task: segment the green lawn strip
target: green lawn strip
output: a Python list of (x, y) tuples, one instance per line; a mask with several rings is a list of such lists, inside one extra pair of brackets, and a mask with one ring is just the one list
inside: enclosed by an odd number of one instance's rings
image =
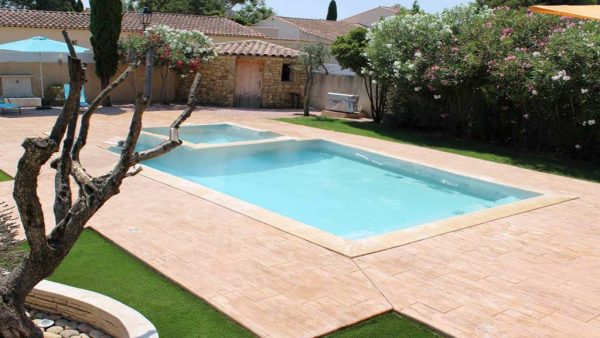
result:
[(383, 337), (421, 338), (437, 337), (441, 337), (440, 335), (423, 325), (408, 318), (394, 312), (379, 316), (364, 322), (339, 331), (327, 336), (329, 338), (346, 338)]
[(85, 230), (72, 250), (49, 280), (97, 292), (113, 298), (137, 310), (153, 323), (161, 337), (251, 337), (251, 333), (208, 304), (169, 281), (92, 230)]
[(404, 130), (370, 122), (362, 122), (333, 119), (321, 117), (303, 117), (301, 118), (281, 118), (276, 120), (280, 121), (317, 128), (375, 138), (384, 140), (421, 146), (442, 151), (520, 167), (555, 174), (593, 181), (600, 182), (600, 167), (597, 163), (581, 161), (546, 153), (539, 153), (519, 151), (496, 145), (453, 138), (437, 134)]
[(7, 174), (1, 170), (0, 171), (0, 182), (2, 182), (12, 180), (12, 177)]

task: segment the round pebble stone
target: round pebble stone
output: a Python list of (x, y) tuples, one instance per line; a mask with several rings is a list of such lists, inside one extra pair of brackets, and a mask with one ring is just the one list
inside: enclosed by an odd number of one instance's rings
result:
[(83, 333), (87, 333), (91, 331), (92, 331), (93, 328), (89, 325), (85, 323), (82, 323), (78, 325), (77, 328), (78, 331)]
[(97, 330), (93, 330), (89, 332), (88, 335), (93, 338), (101, 338), (104, 334), (104, 332)]
[(65, 319), (60, 319), (55, 322), (55, 325), (64, 327), (65, 326), (66, 326), (68, 322), (69, 324), (69, 321)]
[(41, 312), (37, 312), (34, 316), (33, 318), (36, 319), (43, 319), (47, 318), (48, 314)]
[(66, 328), (64, 329), (77, 330), (79, 323), (75, 321), (69, 321), (64, 327)]
[(60, 335), (63, 338), (68, 338), (76, 336), (80, 335), (79, 334), (79, 332), (75, 330), (65, 330), (61, 332)]
[(90, 338), (90, 336), (89, 336), (85, 333), (80, 333), (79, 337), (82, 338)]
[(57, 334), (49, 332), (44, 332), (43, 335), (44, 338), (61, 338), (61, 336)]
[(33, 322), (39, 327), (44, 329), (50, 327), (54, 325), (54, 321), (47, 319), (35, 319)]
[(47, 329), (46, 328), (46, 332), (52, 332), (50, 333), (60, 334), (63, 330), (64, 332), (64, 328), (60, 326), (53, 326)]

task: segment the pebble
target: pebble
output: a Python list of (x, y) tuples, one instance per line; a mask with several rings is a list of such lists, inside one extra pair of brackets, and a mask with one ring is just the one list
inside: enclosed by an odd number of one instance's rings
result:
[(69, 321), (65, 319), (60, 319), (55, 322), (56, 327), (57, 326), (59, 326), (63, 327), (69, 323)]
[(85, 323), (82, 323), (77, 326), (77, 330), (83, 333), (87, 333), (91, 331), (92, 331), (93, 328), (89, 325)]
[(57, 334), (49, 332), (44, 332), (43, 335), (44, 338), (61, 338), (61, 336)]
[(39, 313), (34, 313), (36, 314), (32, 317), (35, 319), (43, 319), (47, 318), (48, 314), (41, 312), (37, 312)]
[(60, 334), (64, 329), (63, 327), (59, 326), (53, 326), (47, 329), (46, 328), (46, 332), (52, 332), (50, 333)]
[(93, 330), (88, 333), (90, 337), (95, 338), (101, 338), (104, 334), (105, 333), (99, 330)]
[(79, 323), (75, 321), (70, 321), (63, 327), (68, 330), (77, 330)]
[(82, 333), (78, 336), (81, 338), (90, 338), (90, 336), (86, 335), (88, 334)]
[(79, 335), (79, 332), (75, 330), (65, 330), (61, 332), (60, 336), (63, 338), (67, 338), (77, 336)]
[(54, 325), (54, 321), (47, 319), (34, 319), (33, 321), (36, 326), (37, 326), (44, 329), (50, 327)]

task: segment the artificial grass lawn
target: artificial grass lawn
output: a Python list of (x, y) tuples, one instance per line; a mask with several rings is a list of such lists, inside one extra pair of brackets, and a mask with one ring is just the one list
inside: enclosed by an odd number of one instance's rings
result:
[(439, 337), (441, 336), (426, 327), (407, 318), (396, 313), (389, 313), (337, 332), (326, 337), (331, 338), (353, 338), (376, 337), (389, 337), (418, 338)]
[(161, 337), (253, 337), (251, 333), (219, 312), (211, 306), (170, 282), (92, 230), (85, 230), (72, 250), (49, 280), (97, 292), (113, 298), (137, 310), (153, 323)]
[(0, 182), (8, 181), (12, 179), (13, 178), (1, 170), (0, 171)]
[(276, 120), (290, 123), (323, 129), (364, 136), (390, 141), (415, 145), (452, 153), (525, 168), (560, 175), (600, 182), (600, 166), (596, 163), (580, 161), (547, 153), (538, 153), (514, 150), (501, 146), (453, 138), (436, 134), (397, 129), (385, 125), (368, 122), (362, 122), (333, 119), (322, 117), (302, 117), (300, 118), (281, 118)]

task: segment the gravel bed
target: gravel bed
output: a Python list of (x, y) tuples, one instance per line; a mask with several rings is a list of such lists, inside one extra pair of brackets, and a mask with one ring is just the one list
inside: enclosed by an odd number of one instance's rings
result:
[(111, 338), (113, 337), (96, 328), (91, 325), (73, 320), (65, 317), (59, 314), (48, 313), (34, 309), (28, 308), (27, 311), (28, 315), (38, 327), (40, 327), (44, 333), (43, 338)]

